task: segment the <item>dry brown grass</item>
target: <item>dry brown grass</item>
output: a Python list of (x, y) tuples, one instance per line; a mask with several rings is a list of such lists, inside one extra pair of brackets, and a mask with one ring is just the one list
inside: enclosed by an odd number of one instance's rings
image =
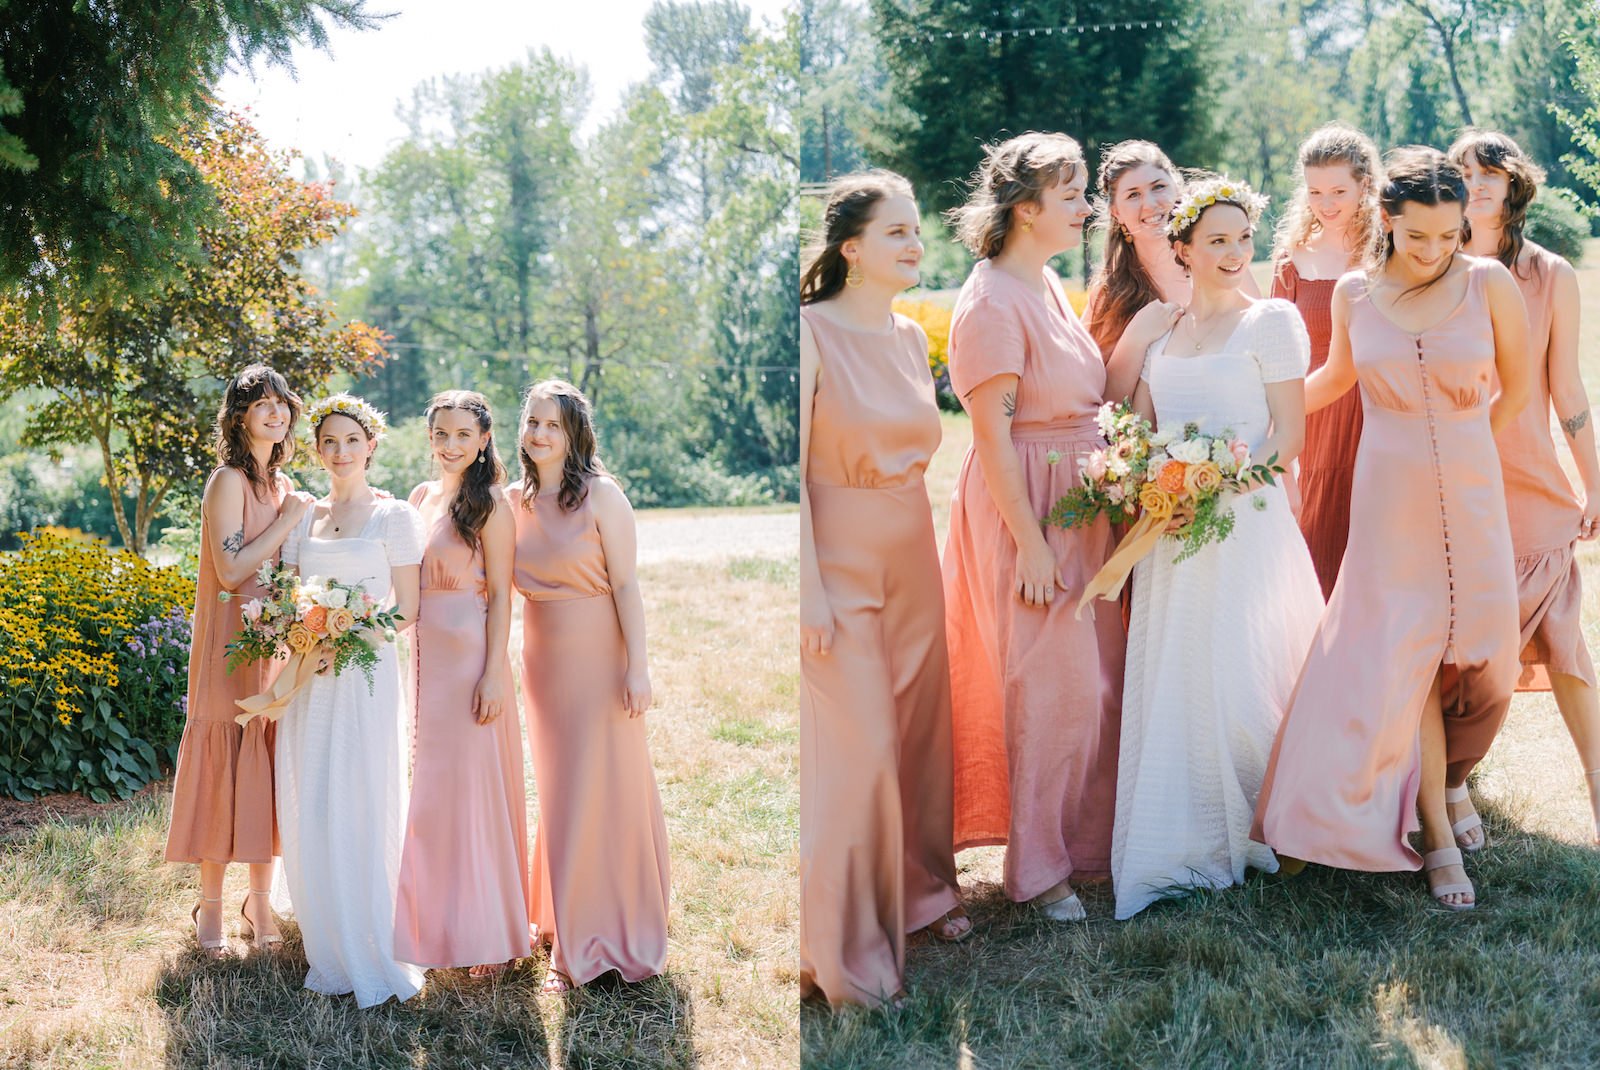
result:
[[(916, 948), (909, 963), (910, 1006), (902, 1013), (802, 1011), (803, 1061), (808, 1068), (865, 1068), (1244, 1067), (1600, 1067), (1600, 853), (1588, 846), (1590, 819), (1581, 766), (1549, 695), (1519, 694), (1505, 728), (1473, 780), (1495, 847), (1468, 863), (1483, 903), (1476, 912), (1451, 916), (1429, 906), (1419, 877), (1342, 873), (1313, 867), (1295, 880), (1255, 879), (1241, 889), (1157, 905), (1127, 924), (1112, 921), (1108, 889), (1086, 890), (1091, 922), (1082, 926), (1055, 926), (1004, 899), (998, 848), (967, 852), (959, 858), (963, 894), (979, 933), (961, 946)], [(1590, 242), (1589, 265), (1579, 271), (1584, 303), (1583, 371), (1593, 402), (1600, 402), (1600, 242)], [(945, 442), (929, 469), (930, 491), (941, 531), (971, 428), (963, 416), (945, 417)], [(1600, 547), (1581, 546), (1591, 649), (1600, 626)]]
[[(667, 975), (636, 986), (591, 986), (568, 997), (539, 996), (544, 960), (528, 960), (498, 983), (471, 980), (463, 971), (434, 971), (421, 997), (360, 1012), (348, 997), (328, 999), (301, 990), (305, 962), (291, 922), (283, 952), (210, 963), (191, 950), (187, 913), (195, 894), (194, 868), (161, 864), (168, 803), (159, 792), (84, 818), (53, 819), (0, 847), (0, 1068), (267, 1067), (777, 1067), (797, 1063), (797, 765), (794, 560), (751, 559), (643, 569), (658, 707), (651, 712), (653, 752), (671, 837), (674, 888)], [(243, 871), (231, 874), (224, 902), (236, 906), (245, 888)]]

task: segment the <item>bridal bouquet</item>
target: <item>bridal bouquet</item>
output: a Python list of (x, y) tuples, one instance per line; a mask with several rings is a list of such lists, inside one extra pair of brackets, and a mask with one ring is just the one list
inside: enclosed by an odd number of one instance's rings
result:
[[(236, 719), (242, 724), (257, 715), (279, 717), (289, 700), (314, 674), (321, 655), (329, 655), (335, 676), (353, 665), (361, 669), (371, 692), (378, 660), (377, 649), (382, 642), (394, 642), (399, 617), (395, 609), (385, 609), (359, 584), (347, 584), (314, 576), (302, 580), (292, 569), (276, 568), (267, 561), (256, 575), (267, 594), (247, 601), (241, 606), (242, 630), (226, 647), (230, 673), (242, 665), (274, 658), (288, 659), (285, 669), (269, 691), (236, 702), (246, 713)], [(225, 591), (218, 596), (225, 602), (241, 596)]]
[[(1163, 535), (1184, 543), (1175, 561), (1187, 560), (1207, 544), (1227, 539), (1236, 521), (1227, 496), (1248, 493), (1260, 484), (1273, 485), (1284, 471), (1275, 454), (1260, 464), (1251, 457), (1248, 446), (1226, 429), (1218, 436), (1201, 435), (1197, 422), (1152, 433), (1150, 424), (1125, 402), (1103, 404), (1096, 419), (1108, 445), (1089, 454), (1082, 466), (1083, 485), (1060, 497), (1046, 522), (1068, 528), (1081, 526), (1104, 514), (1118, 521), (1142, 514), (1080, 598), (1080, 609), (1097, 595), (1115, 600), (1135, 563), (1151, 552)], [(1265, 499), (1254, 498), (1255, 508), (1265, 508)]]

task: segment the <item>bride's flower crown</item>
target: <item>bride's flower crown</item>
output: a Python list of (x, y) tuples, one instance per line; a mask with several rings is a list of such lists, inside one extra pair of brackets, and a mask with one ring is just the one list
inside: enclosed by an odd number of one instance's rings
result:
[(346, 416), (359, 424), (370, 438), (376, 442), (382, 439), (388, 431), (386, 416), (364, 400), (347, 393), (338, 393), (316, 402), (306, 412), (306, 423), (313, 436), (321, 422), (331, 415), (336, 414)]
[(1183, 240), (1205, 209), (1219, 203), (1230, 204), (1243, 210), (1252, 224), (1257, 223), (1269, 199), (1256, 193), (1245, 183), (1222, 177), (1196, 180), (1187, 186), (1182, 197), (1174, 205), (1165, 229), (1170, 239)]

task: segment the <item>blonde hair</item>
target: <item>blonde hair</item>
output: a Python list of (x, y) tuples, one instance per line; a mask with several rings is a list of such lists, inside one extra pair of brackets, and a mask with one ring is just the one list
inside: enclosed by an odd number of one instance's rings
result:
[(1346, 224), (1346, 232), (1355, 236), (1351, 251), (1352, 263), (1365, 264), (1375, 257), (1382, 240), (1382, 228), (1379, 207), (1379, 191), (1383, 178), (1380, 156), (1372, 140), (1351, 125), (1335, 121), (1319, 127), (1299, 146), (1297, 164), (1297, 184), (1291, 202), (1276, 225), (1271, 259), (1275, 275), (1288, 262), (1293, 252), (1323, 228), (1310, 207), (1305, 178), (1306, 168), (1339, 165), (1346, 166), (1363, 191), (1355, 214)]
[(1086, 163), (1080, 144), (1063, 133), (1028, 132), (984, 148), (984, 159), (970, 180), (971, 191), (966, 203), (946, 213), (945, 218), (961, 242), (979, 259), (993, 258), (1002, 251), (1014, 221), (1016, 206), (1025, 203), (1040, 203), (1043, 193), (1058, 183), (1071, 180)]

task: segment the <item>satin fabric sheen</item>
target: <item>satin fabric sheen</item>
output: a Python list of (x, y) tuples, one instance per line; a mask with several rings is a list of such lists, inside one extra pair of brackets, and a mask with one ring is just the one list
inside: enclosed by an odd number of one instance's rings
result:
[(923, 473), (942, 436), (923, 335), (917, 324), (897, 315), (890, 333), (852, 331), (807, 308), (801, 309), (818, 345), (822, 368), (813, 404), (806, 479), (815, 549), (835, 634), (829, 654), (801, 656), (801, 981), (803, 991), (840, 1003), (875, 1004), (901, 990), (907, 932), (927, 926), (957, 904), (953, 831), (949, 670), (937, 544)]
[[(1103, 518), (1077, 530), (1045, 529), (1065, 586), (1046, 608), (1023, 604), (1015, 585), (1016, 544), (992, 498), (974, 448), (968, 449), (953, 498), (944, 563), (947, 636), (951, 654), (956, 848), (1006, 843), (1005, 888), (1011, 900), (1026, 901), (1070, 877), (1108, 877), (1126, 634), (1118, 609), (1107, 604), (1077, 620), (1075, 598), (1111, 554), (1111, 530)], [(1094, 419), (1105, 388), (1106, 365), (1088, 332), (1073, 314), (1054, 274), (1044, 271), (1045, 299), (986, 260), (977, 263), (958, 298), (950, 334), (950, 374), (955, 391), (964, 401), (976, 387), (999, 374), (1019, 375), (1011, 433), (1033, 513), (1042, 519), (1064, 492), (1081, 484), (1079, 468), (1089, 452), (1104, 444)]]
[(1467, 258), (1469, 275), (1463, 299), (1443, 321), (1418, 335), (1400, 330), (1373, 305), (1362, 281), (1352, 299), (1349, 332), (1365, 417), (1355, 470), (1349, 544), (1342, 569), (1277, 738), (1252, 833), (1280, 854), (1342, 868), (1371, 871), (1417, 870), (1422, 860), (1406, 839), (1417, 828), (1416, 801), (1420, 771), (1419, 727), (1422, 708), (1436, 674), (1445, 665), (1446, 782), (1459, 785), (1490, 745), (1509, 707), (1518, 668), (1517, 595), (1500, 465), (1487, 418), (1494, 380), (1494, 339), (1483, 278), (1491, 263)]
[(648, 715), (630, 719), (623, 705), (626, 651), (589, 495), (571, 513), (560, 509), (554, 490), (539, 494), (527, 509), (515, 489), (510, 494), (516, 526), (515, 586), (524, 597), (522, 683), (540, 808), (529, 877), (533, 920), (539, 938), (551, 942), (551, 966), (581, 985), (612, 969), (631, 982), (663, 972), (667, 953), (669, 867), (666, 828), (648, 748)]

